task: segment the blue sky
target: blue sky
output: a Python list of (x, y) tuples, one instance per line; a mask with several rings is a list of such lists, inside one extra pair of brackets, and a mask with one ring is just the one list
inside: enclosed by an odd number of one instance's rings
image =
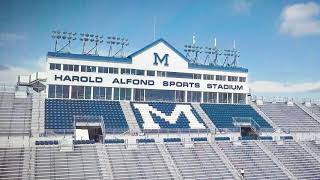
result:
[[(183, 45), (192, 41), (192, 35), (195, 34), (197, 44), (207, 46), (213, 43), (213, 38), (217, 37), (218, 47), (223, 49), (232, 47), (233, 40), (237, 41), (237, 47), (241, 50), (240, 64), (249, 69), (251, 83), (255, 93), (259, 95), (303, 96), (305, 97), (320, 98), (320, 12), (320, 1), (293, 1), (263, 0), (243, 1), (239, 0), (219, 1), (206, 0), (196, 1), (189, 1), (167, 0), (161, 1), (149, 0), (85, 1), (51, 1), (47, 0), (31, 1), (3, 0), (0, 3), (0, 81), (7, 83), (14, 80), (17, 73), (27, 73), (42, 70), (47, 51), (53, 50), (53, 42), (50, 37), (51, 31), (56, 29), (69, 31), (94, 33), (105, 35), (116, 35), (126, 37), (130, 39), (129, 53), (139, 49), (153, 41), (153, 18), (157, 18), (156, 37), (165, 39), (182, 52)], [(80, 43), (76, 42), (75, 49), (79, 48)]]

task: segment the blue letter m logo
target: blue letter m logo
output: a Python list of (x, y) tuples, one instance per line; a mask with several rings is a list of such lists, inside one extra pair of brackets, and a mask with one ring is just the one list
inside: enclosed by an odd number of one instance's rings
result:
[(166, 54), (165, 54), (161, 59), (157, 53), (154, 53), (154, 63), (152, 64), (157, 65), (158, 65), (158, 61), (162, 64), (164, 61), (164, 65), (167, 66), (168, 66), (168, 56), (170, 55)]

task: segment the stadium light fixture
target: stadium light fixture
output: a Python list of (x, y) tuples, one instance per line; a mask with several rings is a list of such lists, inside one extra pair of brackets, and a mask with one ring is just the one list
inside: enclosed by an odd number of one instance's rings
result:
[[(124, 48), (129, 45), (128, 39), (127, 38), (123, 38), (114, 36), (108, 36), (107, 39), (107, 44), (109, 44), (109, 49), (108, 56), (117, 56), (119, 53), (122, 58), (124, 55)], [(114, 54), (112, 54), (112, 52), (115, 47), (116, 46), (120, 46), (120, 47), (116, 53)]]
[[(69, 51), (67, 52), (70, 52), (70, 48), (71, 44), (72, 41), (76, 40), (76, 33), (63, 31), (64, 32), (62, 32), (58, 30), (53, 30), (52, 33), (51, 37), (55, 40), (55, 52), (61, 52), (67, 47), (69, 47)], [(61, 48), (58, 51), (58, 45), (60, 41), (63, 43)]]

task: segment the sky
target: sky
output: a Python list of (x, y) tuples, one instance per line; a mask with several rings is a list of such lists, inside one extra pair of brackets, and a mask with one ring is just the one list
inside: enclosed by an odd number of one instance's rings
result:
[[(270, 0), (228, 0), (224, 1), (216, 0), (203, 0), (199, 1), (189, 0), (118, 0), (111, 1), (95, 0), (80, 0), (76, 1), (57, 0), (53, 1), (43, 0), (20, 1), (16, 0), (0, 0), (0, 84), (12, 84), (16, 82), (18, 74), (26, 75), (38, 71), (44, 71), (46, 55), (48, 51), (54, 51), (54, 42), (51, 38), (52, 30), (70, 31), (79, 33), (84, 32), (108, 36), (128, 37), (130, 44), (125, 50), (129, 54), (154, 41), (154, 22), (156, 22), (155, 31), (156, 39), (163, 38), (183, 53), (184, 44), (191, 43), (194, 34), (196, 40), (196, 44), (202, 46), (212, 46), (215, 37), (219, 49), (232, 49), (234, 39), (240, 52), (239, 64), (249, 69), (249, 83), (253, 93), (258, 96), (274, 96), (311, 98), (320, 99), (320, 1)], [(75, 41), (72, 45), (72, 53), (81, 53), (81, 41)], [(107, 45), (101, 47), (101, 54), (106, 53)]]

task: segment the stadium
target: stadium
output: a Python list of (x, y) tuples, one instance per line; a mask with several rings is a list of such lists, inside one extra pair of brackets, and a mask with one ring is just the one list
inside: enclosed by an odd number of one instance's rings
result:
[[(97, 55), (97, 45), (90, 50), (85, 42), (101, 43), (100, 37), (88, 34), (81, 34), (83, 41), (83, 53), (74, 54), (65, 50), (74, 34), (65, 32), (55, 31), (53, 36), (58, 41), (66, 39), (67, 45), (46, 54), (46, 72), (38, 72), (28, 75), (22, 75), (17, 78), (17, 87), (1, 89), (0, 119), (0, 179), (224, 179), (320, 179), (320, 143), (319, 139), (320, 119), (320, 105), (310, 101), (300, 102), (287, 99), (268, 99), (258, 98), (251, 93), (248, 83), (248, 68), (238, 66), (238, 51), (234, 48), (226, 51), (223, 65), (217, 63), (218, 48), (202, 48), (193, 44), (184, 46), (184, 52), (179, 51), (164, 39), (159, 39), (125, 56), (122, 48), (128, 44), (126, 39), (117, 37), (107, 37), (110, 47), (108, 56)], [(198, 61), (200, 52), (207, 54), (204, 62)], [(120, 46), (120, 51), (114, 50)]]

